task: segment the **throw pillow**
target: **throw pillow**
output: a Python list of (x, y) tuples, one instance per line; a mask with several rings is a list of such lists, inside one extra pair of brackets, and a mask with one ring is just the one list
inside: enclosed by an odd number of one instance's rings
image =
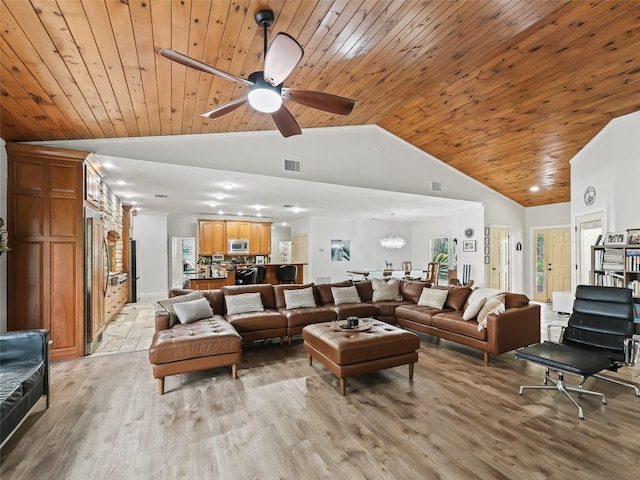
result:
[(387, 281), (377, 278), (373, 278), (371, 282), (372, 282), (373, 293), (372, 298), (373, 301), (381, 301), (402, 300), (402, 296), (400, 294), (400, 281), (397, 279), (391, 279)]
[(316, 307), (316, 304), (313, 292), (313, 287), (307, 287), (309, 288), (295, 289), (290, 289), (284, 290), (285, 307), (288, 309), (312, 307)]
[(181, 324), (187, 324), (199, 320), (213, 317), (213, 312), (208, 301), (204, 298), (175, 304), (174, 307), (175, 312)]
[(475, 319), (478, 314), (484, 305), (487, 299), (486, 297), (481, 297), (468, 305), (463, 314), (463, 320), (470, 320)]
[(448, 290), (444, 289), (441, 289), (424, 287), (417, 304), (421, 306), (426, 306), (438, 309), (442, 309), (446, 301), (448, 293)]
[(174, 309), (174, 304), (190, 301), (196, 300), (203, 297), (201, 291), (197, 290), (185, 295), (181, 295), (167, 299), (162, 300), (157, 303), (161, 308), (159, 309), (165, 310), (169, 315), (169, 327), (172, 327), (174, 324), (179, 323), (179, 320)]
[(361, 303), (361, 301), (355, 286), (351, 286), (349, 287), (332, 287), (331, 290), (335, 306), (336, 305), (350, 303)]
[(250, 293), (231, 295), (225, 295), (225, 298), (227, 314), (235, 314), (255, 312), (260, 311), (265, 311), (261, 299), (261, 295), (258, 291), (254, 293)]
[(478, 314), (477, 318), (478, 326), (478, 331), (484, 330), (487, 326), (487, 318), (490, 314), (494, 314), (498, 315), (505, 312), (504, 295), (501, 295), (488, 299)]

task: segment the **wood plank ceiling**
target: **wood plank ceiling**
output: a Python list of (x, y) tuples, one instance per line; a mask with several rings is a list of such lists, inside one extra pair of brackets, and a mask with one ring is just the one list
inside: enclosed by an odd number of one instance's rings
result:
[[(155, 54), (160, 47), (168, 47), (244, 78), (262, 67), (262, 33), (252, 16), (265, 6), (276, 11), (276, 22), (270, 33), (284, 30), (303, 44), (305, 55), (284, 86), (324, 91), (359, 100), (350, 117), (333, 115), (291, 103), (287, 105), (302, 128), (348, 125), (376, 124), (523, 205), (532, 206), (569, 201), (570, 159), (614, 117), (640, 110), (640, 1), (496, 1), (282, 0), (260, 1), (150, 0), (3, 0), (1, 5), (0, 62), (0, 136), (9, 141), (121, 137), (266, 130), (276, 129), (269, 115), (256, 113), (246, 106), (218, 120), (209, 120), (198, 115), (243, 94), (246, 87), (183, 67)], [(538, 194), (528, 191), (533, 184), (540, 187)]]

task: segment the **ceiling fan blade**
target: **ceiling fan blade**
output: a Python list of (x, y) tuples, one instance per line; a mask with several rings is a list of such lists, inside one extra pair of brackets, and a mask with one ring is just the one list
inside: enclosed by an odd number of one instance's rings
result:
[(283, 104), (279, 109), (271, 114), (274, 121), (277, 127), (283, 136), (284, 137), (289, 137), (294, 135), (298, 135), (302, 133), (298, 124), (294, 117)]
[(212, 110), (200, 115), (206, 117), (213, 119), (218, 118), (232, 112), (247, 102), (248, 97), (244, 96), (231, 101), (220, 106)]
[(304, 51), (298, 42), (292, 37), (284, 33), (280, 32), (275, 37), (266, 53), (264, 68), (264, 75), (265, 81), (275, 86), (281, 84), (290, 74), (299, 62), (303, 55)]
[(332, 113), (343, 115), (347, 115), (351, 113), (357, 101), (348, 98), (322, 92), (306, 90), (302, 90), (287, 88), (283, 88), (282, 93), (283, 97), (303, 105)]
[(243, 78), (231, 74), (194, 59), (171, 49), (163, 48), (158, 52), (162, 56), (185, 66), (229, 80), (247, 85), (253, 85), (253, 83)]

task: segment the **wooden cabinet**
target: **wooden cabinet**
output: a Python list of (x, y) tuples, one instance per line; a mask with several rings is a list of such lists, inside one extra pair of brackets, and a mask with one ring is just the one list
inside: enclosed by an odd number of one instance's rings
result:
[(240, 239), (244, 240), (249, 239), (250, 235), (250, 228), (251, 222), (230, 221), (226, 221), (226, 232), (227, 240)]
[(105, 324), (112, 320), (115, 315), (119, 312), (123, 305), (127, 302), (128, 296), (128, 280), (114, 285), (108, 285), (105, 297), (105, 318), (106, 322)]
[(100, 190), (101, 176), (96, 166), (97, 161), (92, 154), (87, 157), (87, 160), (84, 165), (84, 200), (99, 210), (100, 207)]
[(84, 176), (83, 163), (89, 152), (84, 152), (21, 144), (7, 143), (8, 173), (8, 227), (12, 251), (7, 256), (8, 277), (7, 294), (7, 324), (9, 330), (44, 328), (50, 331), (52, 343), (51, 355), (53, 360), (72, 358), (84, 355), (85, 280), (84, 275), (84, 256), (85, 244), (83, 208), (84, 204)]
[(250, 224), (249, 253), (253, 255), (270, 255), (271, 251), (271, 223), (259, 223), (255, 222)]
[(209, 256), (215, 254), (227, 254), (226, 228), (226, 222), (221, 220), (198, 220), (198, 254), (200, 255)]
[(210, 290), (223, 288), (221, 287), (225, 285), (226, 280), (224, 277), (219, 279), (194, 279), (190, 280), (189, 288), (196, 290)]

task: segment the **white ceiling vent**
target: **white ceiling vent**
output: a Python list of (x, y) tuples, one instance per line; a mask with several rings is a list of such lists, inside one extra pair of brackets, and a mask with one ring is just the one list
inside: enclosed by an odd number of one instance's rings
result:
[(440, 182), (434, 182), (436, 181), (432, 182), (432, 191), (442, 191), (442, 186)]
[(301, 161), (296, 160), (284, 159), (284, 170), (287, 171), (292, 172), (301, 173)]

